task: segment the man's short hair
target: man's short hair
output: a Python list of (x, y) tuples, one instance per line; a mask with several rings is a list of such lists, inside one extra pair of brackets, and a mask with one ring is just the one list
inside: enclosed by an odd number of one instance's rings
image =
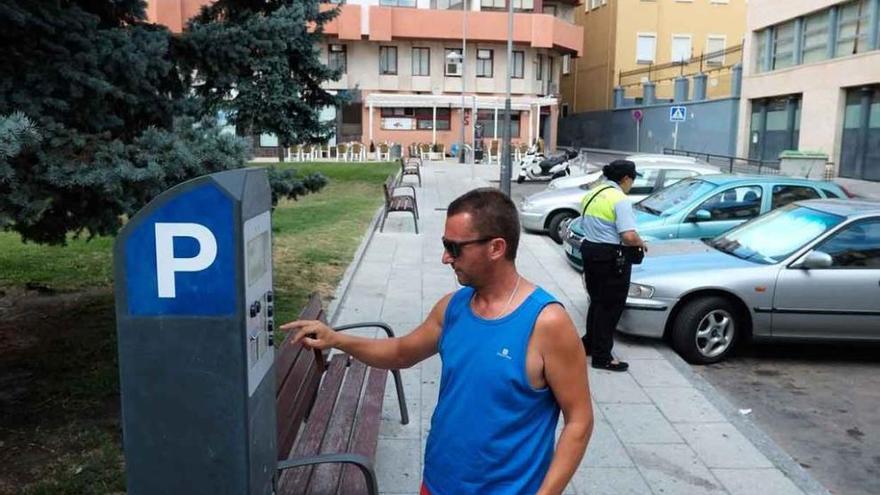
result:
[(470, 213), (474, 228), (480, 237), (504, 238), (507, 244), (505, 258), (511, 261), (515, 260), (520, 236), (520, 225), (516, 206), (510, 198), (499, 190), (487, 187), (472, 190), (460, 196), (451, 202), (447, 210), (447, 217), (462, 213)]

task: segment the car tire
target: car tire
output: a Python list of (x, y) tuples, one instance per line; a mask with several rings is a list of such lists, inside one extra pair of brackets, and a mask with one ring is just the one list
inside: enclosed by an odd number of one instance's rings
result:
[(562, 211), (553, 214), (548, 223), (548, 233), (552, 240), (558, 244), (562, 244), (563, 242), (562, 234), (560, 231), (564, 224), (577, 216), (574, 213), (569, 211)]
[(517, 177), (516, 181), (518, 184), (522, 184), (523, 183), (525, 179), (524, 177), (520, 175), (520, 176)]
[(738, 310), (727, 298), (716, 296), (708, 296), (695, 299), (687, 303), (677, 315), (673, 324), (671, 337), (673, 348), (688, 362), (694, 364), (711, 364), (725, 359), (731, 352), (742, 329), (742, 319)]

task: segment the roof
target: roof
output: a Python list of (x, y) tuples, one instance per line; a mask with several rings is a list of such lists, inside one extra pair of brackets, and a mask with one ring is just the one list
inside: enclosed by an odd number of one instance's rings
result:
[(799, 184), (834, 184), (827, 181), (820, 181), (811, 179), (778, 175), (720, 174), (712, 174), (710, 175), (704, 175), (694, 178), (709, 182), (716, 185), (722, 185), (736, 183), (757, 183), (761, 184), (768, 183)]
[(798, 201), (797, 204), (829, 213), (845, 217), (868, 215), (880, 215), (880, 201), (876, 201), (855, 199), (814, 199), (816, 200)]

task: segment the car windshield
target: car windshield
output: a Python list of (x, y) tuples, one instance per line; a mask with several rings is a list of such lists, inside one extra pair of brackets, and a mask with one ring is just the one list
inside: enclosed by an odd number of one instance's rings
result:
[(710, 246), (737, 257), (762, 264), (775, 264), (785, 259), (803, 246), (842, 222), (846, 218), (798, 205), (792, 204), (785, 207), (774, 210), (727, 232), (707, 242)]
[(634, 205), (638, 209), (657, 215), (665, 216), (673, 213), (687, 206), (695, 199), (714, 189), (716, 186), (704, 180), (698, 179), (685, 179), (647, 197)]

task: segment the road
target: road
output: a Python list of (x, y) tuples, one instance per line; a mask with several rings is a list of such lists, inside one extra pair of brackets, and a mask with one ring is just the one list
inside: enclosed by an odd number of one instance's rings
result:
[(787, 452), (821, 483), (835, 494), (858, 495), (875, 495), (880, 492), (880, 345), (779, 344), (745, 345), (727, 361), (712, 366), (694, 366), (695, 370), (709, 381), (737, 407), (752, 410), (752, 419)]
[[(728, 400), (739, 408), (752, 410), (750, 416), (767, 434), (820, 482), (835, 494), (858, 495), (875, 495), (880, 493), (880, 345), (776, 344), (743, 345), (725, 362), (709, 366), (695, 366), (694, 370), (715, 386)], [(543, 184), (515, 184), (511, 185), (513, 198), (517, 205), (523, 197), (543, 189)], [(593, 154), (589, 161), (599, 161)], [(611, 159), (611, 154), (600, 158)]]

